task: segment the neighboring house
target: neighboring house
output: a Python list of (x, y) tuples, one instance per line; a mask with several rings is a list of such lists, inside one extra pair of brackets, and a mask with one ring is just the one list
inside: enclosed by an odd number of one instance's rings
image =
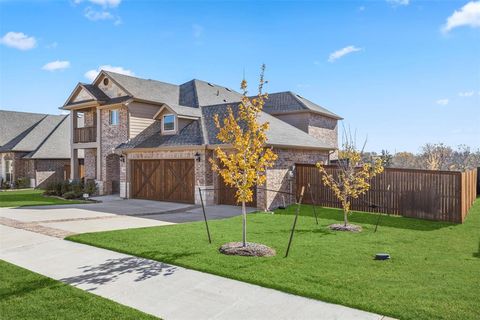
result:
[[(62, 108), (72, 112), (72, 176), (79, 151), (84, 149), (85, 159), (85, 178), (96, 179), (101, 194), (120, 193), (120, 197), (199, 203), (198, 188), (211, 189), (204, 192), (204, 199), (209, 203), (234, 204), (234, 190), (226, 189), (218, 175), (212, 172), (209, 160), (214, 156), (213, 150), (218, 146), (229, 149), (218, 141), (213, 118), (214, 114), (225, 115), (228, 105), (237, 110), (241, 94), (225, 87), (198, 80), (192, 80), (180, 85), (176, 85), (133, 77), (102, 70), (92, 84), (78, 84)], [(266, 189), (294, 191), (294, 184), (291, 177), (295, 163), (314, 163), (321, 160), (328, 161), (329, 155), (337, 150), (337, 122), (341, 117), (292, 92), (271, 93), (261, 116), (261, 121), (269, 121), (268, 144), (279, 155), (275, 166), (267, 171)], [(263, 209), (270, 209), (293, 201), (293, 197), (284, 196), (280, 193), (258, 188), (253, 205)], [(79, 125), (76, 120), (83, 113), (84, 125)]]
[(43, 187), (48, 181), (69, 179), (70, 171), (70, 126), (69, 116), (40, 114), (0, 110), (0, 180), (15, 184), (20, 180), (26, 181), (26, 185), (32, 187)]

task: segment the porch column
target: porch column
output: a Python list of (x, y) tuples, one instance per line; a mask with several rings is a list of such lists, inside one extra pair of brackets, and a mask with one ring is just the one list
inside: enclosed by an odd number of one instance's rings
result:
[(101, 139), (101, 110), (97, 108), (96, 111), (97, 114), (96, 119), (97, 135), (96, 133), (97, 153), (97, 170), (96, 179), (98, 180), (102, 180), (102, 160)]
[(70, 162), (70, 178), (73, 179), (78, 179), (79, 177), (79, 168), (78, 153), (78, 149), (76, 149), (72, 148)]

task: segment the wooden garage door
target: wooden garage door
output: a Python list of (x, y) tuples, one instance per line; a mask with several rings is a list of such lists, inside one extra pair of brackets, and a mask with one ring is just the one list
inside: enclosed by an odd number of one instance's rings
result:
[[(237, 203), (235, 198), (236, 188), (232, 188), (228, 186), (226, 186), (222, 178), (218, 177), (219, 184), (218, 197), (218, 203), (220, 204), (233, 205), (241, 205), (241, 203)], [(253, 201), (246, 204), (247, 206), (252, 207), (256, 207), (256, 188), (252, 188), (253, 194)]]
[(134, 160), (132, 166), (132, 198), (189, 203), (194, 203), (194, 160)]

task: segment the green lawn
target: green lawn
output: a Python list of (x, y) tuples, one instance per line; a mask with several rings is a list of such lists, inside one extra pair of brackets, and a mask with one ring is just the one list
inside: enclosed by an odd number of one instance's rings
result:
[[(77, 235), (71, 236), (71, 240), (178, 265), (325, 301), (336, 303), (402, 319), (480, 319), (480, 201), (476, 201), (464, 225), (458, 225), (397, 217), (383, 217), (377, 233), (372, 233), (377, 215), (365, 213), (354, 213), (351, 217), (352, 222), (362, 225), (364, 229), (362, 233), (329, 232), (327, 226), (342, 219), (341, 211), (334, 209), (321, 209), (318, 227), (313, 219), (310, 206), (303, 206), (289, 258), (284, 258), (293, 216), (278, 210), (275, 215), (260, 213), (248, 215), (248, 240), (263, 243), (277, 249), (278, 255), (272, 258), (259, 258), (228, 256), (217, 253), (222, 243), (241, 240), (241, 217), (211, 221), (210, 226), (214, 244), (208, 244), (203, 223), (197, 223)], [(393, 258), (388, 261), (373, 261), (374, 253), (389, 252)]]
[(109, 300), (89, 293), (8, 263), (0, 259), (0, 319), (70, 319), (74, 320), (81, 319), (157, 319), (157, 318)]
[(0, 192), (0, 207), (16, 207), (27, 206), (48, 205), (71, 204), (82, 203), (86, 203), (86, 201), (76, 200), (67, 200), (51, 197), (43, 196), (43, 190), (27, 189), (29, 190), (10, 191), (6, 191)]

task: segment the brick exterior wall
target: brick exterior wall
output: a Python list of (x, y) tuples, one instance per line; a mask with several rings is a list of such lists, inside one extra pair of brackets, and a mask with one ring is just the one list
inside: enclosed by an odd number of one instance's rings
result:
[(99, 183), (99, 189), (102, 194), (112, 194), (112, 179), (118, 179), (118, 175), (113, 176), (108, 174), (109, 170), (113, 170), (112, 166), (119, 168), (118, 159), (115, 161), (107, 161), (108, 156), (114, 153), (114, 149), (120, 144), (128, 140), (128, 109), (123, 106), (118, 108), (120, 116), (118, 125), (110, 125), (109, 110), (101, 110), (100, 118), (101, 132), (101, 138), (100, 142), (101, 150), (101, 183)]
[[(296, 193), (295, 186), (295, 177), (291, 178), (288, 174), (294, 164), (298, 163), (307, 164), (313, 164), (319, 161), (326, 161), (328, 158), (328, 151), (303, 150), (291, 149), (274, 149), (274, 152), (279, 156), (273, 168), (267, 169), (267, 180), (264, 188), (273, 190), (277, 190), (287, 192)], [(257, 190), (257, 208), (265, 210), (271, 210), (283, 205), (284, 200), (287, 205), (290, 204), (295, 203), (295, 197), (275, 192), (262, 190)]]
[(96, 159), (97, 150), (92, 148), (93, 149), (85, 149), (84, 152), (84, 164), (85, 172), (84, 172), (86, 181), (87, 180), (92, 179), (96, 179), (96, 167), (97, 157)]
[(70, 160), (57, 159), (57, 160), (53, 159), (45, 160), (38, 159), (40, 160), (33, 160), (35, 163), (35, 172), (36, 188), (44, 188), (49, 182), (56, 181), (63, 181), (65, 177), (64, 176), (64, 172), (65, 166), (70, 164)]
[(18, 179), (21, 178), (26, 177), (28, 171), (28, 167), (25, 159), (20, 159), (28, 153), (24, 152), (7, 152), (2, 154), (5, 156), (3, 157), (4, 161), (8, 160), (12, 160), (12, 174), (13, 178), (12, 179), (13, 182)]
[(308, 134), (318, 139), (325, 144), (332, 147), (337, 148), (338, 144), (338, 121), (335, 119), (312, 113), (313, 114), (309, 114), (308, 121)]
[(84, 120), (84, 127), (92, 127), (95, 125), (96, 109), (94, 108), (90, 109), (90, 110), (83, 112), (84, 117), (83, 122)]
[(21, 158), (27, 154), (23, 152), (9, 152), (3, 154), (3, 160), (13, 160), (13, 182), (20, 178), (24, 178), (28, 179), (29, 186), (32, 187), (44, 188), (49, 181), (60, 181), (64, 180), (64, 167), (71, 162), (67, 159), (23, 159)]

